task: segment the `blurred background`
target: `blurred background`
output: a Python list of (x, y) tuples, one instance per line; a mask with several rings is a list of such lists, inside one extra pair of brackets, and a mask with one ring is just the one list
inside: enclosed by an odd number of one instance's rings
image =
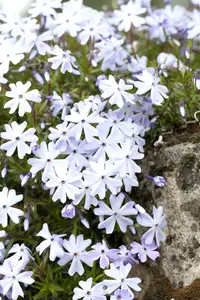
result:
[[(25, 11), (27, 10), (31, 2), (35, 0), (0, 0), (0, 7), (2, 7), (7, 10), (11, 13), (13, 13)], [(104, 5), (110, 5), (110, 3), (116, 0), (84, 0), (84, 4), (92, 7), (98, 9), (102, 9), (100, 8)], [(171, 3), (174, 5), (179, 4), (183, 5), (187, 5), (189, 2), (189, 0), (171, 0)], [(161, 7), (163, 6), (164, 0), (152, 0), (152, 3), (154, 6)]]
[[(89, 6), (99, 9), (103, 6), (101, 5), (106, 5), (110, 4), (113, 0), (85, 0), (84, 3)], [(171, 3), (174, 5), (179, 4), (183, 5), (187, 5), (189, 2), (189, 0), (171, 0)], [(152, 0), (152, 4), (155, 6), (163, 6), (164, 0)]]

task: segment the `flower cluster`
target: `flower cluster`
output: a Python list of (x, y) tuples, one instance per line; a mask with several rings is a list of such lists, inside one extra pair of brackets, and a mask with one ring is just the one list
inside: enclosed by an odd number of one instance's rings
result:
[[(166, 215), (162, 206), (153, 207), (153, 217), (138, 203), (133, 201), (133, 191), (137, 191), (142, 172), (141, 161), (145, 155), (146, 136), (161, 116), (174, 112), (170, 104), (178, 99), (178, 112), (181, 119), (185, 119), (184, 96), (190, 97), (189, 88), (196, 92), (200, 82), (198, 70), (192, 70), (191, 38), (195, 49), (199, 52), (200, 21), (199, 1), (191, 0), (191, 10), (178, 6), (172, 7), (169, 3), (159, 9), (153, 9), (151, 2), (142, 0), (116, 1), (115, 8), (100, 12), (84, 5), (82, 0), (34, 0), (26, 17), (15, 16), (11, 18), (8, 12), (1, 10), (0, 15), (0, 79), (2, 100), (0, 106), (1, 115), (0, 122), (2, 177), (0, 196), (0, 275), (0, 293), (9, 299), (17, 299), (21, 296), (45, 299), (60, 296), (68, 299), (101, 300), (134, 299), (134, 293), (139, 292), (142, 279), (128, 275), (134, 265), (159, 258), (159, 248), (165, 240)], [(166, 183), (165, 179), (157, 174), (145, 176), (161, 189)], [(155, 148), (164, 143), (160, 139), (154, 143)], [(179, 59), (177, 45), (184, 54)], [(165, 49), (175, 49), (172, 54)], [(175, 82), (175, 72), (180, 83)], [(25, 289), (35, 281), (35, 285)], [(151, 44), (156, 50), (152, 51)]]

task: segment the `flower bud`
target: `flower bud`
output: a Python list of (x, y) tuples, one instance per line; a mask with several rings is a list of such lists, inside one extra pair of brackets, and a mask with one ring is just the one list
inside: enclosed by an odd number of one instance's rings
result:
[(33, 74), (35, 78), (38, 82), (39, 83), (42, 85), (44, 84), (44, 80), (40, 74), (34, 70), (32, 70)]
[(89, 229), (90, 227), (89, 223), (88, 222), (85, 218), (81, 218), (81, 222), (85, 227)]
[(5, 165), (1, 172), (2, 179), (3, 177), (4, 179), (7, 173), (7, 166)]
[(166, 182), (165, 178), (161, 176), (157, 176), (153, 177), (149, 175), (146, 176), (146, 177), (151, 180), (152, 180), (152, 181), (156, 186), (160, 187), (164, 187), (166, 183)]
[(29, 172), (24, 176), (23, 177), (21, 180), (21, 186), (24, 186), (29, 180), (31, 176), (31, 172)]
[(44, 76), (46, 81), (49, 82), (50, 80), (50, 75), (48, 71), (46, 70), (45, 69)]
[(181, 116), (184, 118), (186, 114), (185, 109), (185, 108), (182, 101), (180, 101), (179, 106)]
[(75, 208), (73, 204), (69, 204), (68, 206), (68, 204), (62, 209), (61, 214), (63, 218), (70, 218), (70, 219), (74, 218), (76, 213)]

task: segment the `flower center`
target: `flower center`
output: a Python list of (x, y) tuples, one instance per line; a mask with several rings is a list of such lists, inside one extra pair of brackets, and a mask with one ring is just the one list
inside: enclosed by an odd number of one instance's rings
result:
[(16, 137), (16, 140), (19, 141), (21, 139), (18, 137)]
[(47, 159), (47, 162), (51, 162), (51, 159)]
[(20, 93), (19, 98), (22, 99), (23, 97), (22, 93), (21, 95)]
[(87, 295), (90, 296), (91, 294), (90, 290), (89, 292), (88, 290)]
[(65, 132), (63, 132), (63, 136), (66, 136), (67, 133)]
[(74, 253), (74, 256), (77, 257), (78, 255), (78, 253)]
[(65, 184), (65, 181), (63, 180), (60, 182), (63, 184)]

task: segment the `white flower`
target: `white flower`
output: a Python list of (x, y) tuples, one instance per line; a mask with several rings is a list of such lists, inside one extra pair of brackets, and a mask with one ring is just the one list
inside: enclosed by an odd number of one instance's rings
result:
[(6, 96), (13, 99), (5, 103), (4, 108), (10, 108), (10, 114), (13, 114), (17, 109), (19, 106), (19, 110), (18, 113), (20, 117), (24, 116), (25, 113), (28, 112), (30, 113), (32, 110), (30, 105), (27, 101), (40, 102), (41, 100), (41, 96), (38, 90), (34, 89), (35, 90), (28, 91), (31, 85), (31, 82), (29, 81), (25, 84), (24, 84), (20, 81), (19, 81), (15, 84), (12, 83), (8, 86), (10, 86), (11, 91), (6, 92)]
[(5, 127), (6, 132), (2, 132), (1, 135), (2, 138), (9, 141), (1, 145), (0, 149), (2, 150), (6, 150), (7, 151), (6, 155), (8, 156), (12, 156), (16, 149), (17, 148), (19, 158), (22, 159), (24, 158), (25, 154), (31, 154), (31, 147), (26, 144), (26, 142), (30, 143), (34, 143), (38, 141), (38, 137), (34, 134), (36, 130), (33, 128), (29, 128), (27, 131), (23, 132), (27, 125), (27, 122), (24, 121), (22, 124), (19, 124), (15, 121), (10, 124), (12, 125), (6, 124)]
[(86, 185), (90, 187), (91, 189), (91, 195), (94, 196), (99, 195), (100, 199), (104, 199), (106, 194), (107, 189), (111, 191), (111, 193), (115, 195), (119, 189), (121, 187), (122, 183), (120, 179), (117, 179), (113, 176), (116, 176), (116, 169), (112, 162), (111, 161), (107, 161), (105, 162), (103, 158), (100, 158), (98, 162), (96, 162), (90, 161), (90, 167), (83, 171), (83, 173)]
[(146, 92), (151, 91), (151, 97), (150, 95), (153, 104), (157, 105), (161, 105), (161, 104), (164, 100), (164, 98), (168, 98), (167, 94), (168, 92), (168, 90), (166, 86), (161, 85), (157, 84), (161, 81), (160, 80), (158, 77), (154, 76), (150, 73), (148, 71), (144, 70), (142, 73), (142, 75), (138, 75), (137, 78), (141, 81), (134, 81), (134, 85), (138, 88), (137, 93), (138, 95), (142, 95), (148, 93)]
[(76, 12), (77, 9), (73, 8), (73, 4), (77, 3), (79, 7), (79, 3), (83, 1), (70, 1), (64, 4), (63, 11), (64, 12), (57, 14), (56, 19), (54, 22), (56, 26), (55, 27), (53, 30), (53, 34), (54, 34), (59, 37), (66, 33), (65, 32), (69, 33), (72, 37), (76, 37), (78, 32), (82, 29), (81, 28), (79, 24), (80, 20), (80, 17)]
[(53, 116), (57, 116), (60, 111), (62, 110), (61, 119), (64, 120), (66, 115), (70, 112), (70, 107), (69, 105), (73, 103), (73, 100), (71, 99), (69, 94), (65, 93), (62, 94), (62, 97), (60, 96), (54, 91), (51, 100), (52, 107), (51, 105), (52, 114)]
[(108, 150), (109, 152), (109, 156), (111, 157), (118, 169), (118, 171), (121, 177), (125, 177), (128, 173), (131, 177), (133, 177), (134, 179), (135, 173), (139, 173), (141, 172), (141, 168), (133, 161), (135, 160), (139, 160), (143, 158), (145, 154), (139, 153), (138, 148), (138, 146), (134, 144), (133, 139), (127, 138), (125, 141), (120, 143), (121, 148), (116, 144), (111, 151), (110, 153), (110, 149)]
[(109, 27), (107, 23), (102, 18), (102, 14), (96, 11), (91, 11), (91, 14), (89, 14), (88, 18), (81, 27), (82, 31), (79, 33), (78, 37), (80, 41), (81, 45), (85, 45), (91, 38), (92, 41), (96, 40), (101, 39), (102, 36), (109, 35)]
[(64, 240), (63, 245), (63, 247), (69, 252), (65, 252), (64, 256), (58, 261), (58, 265), (62, 266), (66, 264), (71, 261), (72, 261), (71, 265), (68, 272), (69, 275), (72, 276), (76, 273), (80, 274), (78, 275), (83, 275), (84, 271), (83, 267), (82, 262), (86, 263), (87, 265), (91, 267), (93, 263), (89, 256), (89, 253), (85, 251), (87, 247), (91, 244), (91, 240), (89, 239), (85, 240), (83, 239), (83, 235), (76, 236), (72, 234), (69, 239), (70, 240)]
[(145, 227), (151, 227), (147, 232), (143, 234), (142, 239), (144, 239), (147, 245), (152, 244), (154, 236), (156, 237), (156, 242), (158, 246), (160, 246), (160, 242), (165, 240), (166, 236), (164, 232), (162, 231), (166, 226), (167, 225), (166, 220), (166, 215), (163, 215), (163, 207), (161, 207), (161, 206), (157, 208), (154, 206), (153, 207), (153, 218), (148, 214), (147, 213), (138, 215), (137, 218), (137, 222), (141, 225)]
[(34, 259), (33, 258), (31, 255), (31, 250), (27, 247), (26, 247), (24, 243), (20, 245), (18, 244), (14, 244), (10, 250), (9, 250), (8, 254), (13, 254), (12, 256), (6, 259), (6, 261), (10, 262), (11, 266), (12, 265), (14, 261), (15, 266), (17, 264), (15, 263), (21, 259), (21, 263), (22, 261), (24, 268), (30, 260), (30, 258)]
[(103, 239), (102, 243), (98, 243), (92, 246), (93, 249), (95, 249), (90, 252), (91, 257), (96, 260), (99, 259), (99, 264), (100, 268), (104, 269), (108, 267), (110, 263), (109, 258), (110, 260), (109, 254), (111, 257), (113, 249), (110, 250), (104, 240)]
[(74, 168), (69, 168), (68, 170), (68, 163), (66, 163), (65, 166), (55, 168), (55, 174), (53, 173), (49, 173), (48, 176), (49, 180), (46, 182), (46, 186), (50, 188), (56, 188), (56, 190), (52, 198), (54, 202), (58, 200), (59, 200), (63, 203), (65, 203), (67, 199), (67, 198), (73, 200), (74, 200), (76, 195), (79, 194), (79, 187), (82, 186), (82, 173), (76, 170), (78, 169)]
[(56, 148), (63, 152), (65, 151), (69, 143), (68, 140), (70, 136), (69, 133), (70, 128), (74, 127), (73, 126), (73, 124), (68, 124), (68, 122), (66, 120), (62, 123), (57, 125), (56, 128), (54, 128), (50, 127), (49, 129), (51, 133), (48, 136), (49, 139), (53, 141), (54, 141), (55, 145)]
[(63, 74), (67, 71), (76, 75), (80, 75), (80, 73), (77, 69), (76, 61), (75, 57), (74, 57), (70, 55), (71, 53), (69, 50), (65, 51), (63, 51), (60, 47), (56, 45), (52, 51), (49, 52), (55, 56), (53, 57), (48, 59), (48, 62), (52, 63), (52, 64), (51, 68), (55, 70), (56, 69), (60, 66), (61, 66), (61, 71)]
[(8, 72), (9, 71), (10, 63), (12, 63), (15, 65), (16, 65), (24, 58), (24, 54), (20, 53), (22, 52), (22, 49), (16, 45), (18, 44), (15, 43), (15, 39), (7, 39), (3, 41), (0, 46), (0, 74), (4, 74)]
[(77, 193), (75, 196), (75, 200), (73, 202), (74, 205), (78, 205), (82, 200), (83, 198), (84, 200), (84, 208), (87, 210), (89, 210), (91, 206), (92, 205), (97, 206), (98, 202), (97, 198), (91, 195), (91, 189), (87, 186), (85, 182), (83, 182), (84, 187), (81, 188), (78, 195)]
[(61, 8), (62, 4), (61, 5), (61, 0), (35, 0), (31, 5), (31, 7), (33, 8), (29, 9), (29, 13), (31, 14), (33, 18), (38, 16), (39, 15), (47, 16), (54, 15), (55, 15), (56, 11), (54, 10), (57, 8)]
[(108, 69), (112, 70), (110, 71), (115, 71), (117, 67), (117, 66), (121, 66), (124, 64), (124, 60), (128, 55), (128, 51), (123, 48), (122, 45), (124, 42), (123, 38), (119, 40), (112, 36), (111, 38), (107, 38), (102, 40), (102, 41), (95, 43), (95, 48), (97, 48), (97, 50), (95, 49), (93, 55), (94, 53), (94, 57), (92, 62), (95, 67), (99, 61), (103, 60), (102, 66), (101, 67), (102, 71), (106, 71)]
[(60, 154), (60, 150), (57, 149), (54, 143), (50, 142), (47, 147), (46, 142), (42, 141), (39, 148), (33, 153), (39, 158), (32, 158), (28, 159), (28, 163), (33, 166), (32, 167), (30, 171), (32, 174), (36, 174), (38, 171), (43, 170), (42, 177), (43, 182), (46, 182), (48, 178), (48, 174), (53, 172), (54, 174), (54, 167), (58, 165), (58, 166), (62, 166), (62, 165), (64, 161), (63, 159), (56, 159), (56, 157)]
[[(1, 241), (0, 244), (0, 261), (3, 261), (5, 256), (6, 251), (4, 243)], [(7, 234), (6, 233), (4, 230), (0, 230), (0, 238), (5, 237), (6, 237)]]
[(63, 241), (62, 237), (66, 236), (65, 235), (65, 234), (51, 234), (49, 231), (48, 224), (44, 223), (46, 224), (43, 224), (43, 228), (42, 229), (37, 235), (42, 237), (46, 240), (42, 242), (36, 247), (36, 251), (40, 253), (38, 254), (41, 255), (46, 248), (50, 247), (50, 251), (49, 258), (52, 262), (53, 261), (57, 258), (55, 257), (62, 257), (64, 254), (63, 245)]
[(123, 79), (120, 79), (118, 84), (115, 79), (112, 75), (110, 75), (108, 80), (101, 80), (99, 84), (99, 87), (102, 92), (102, 97), (105, 99), (109, 98), (109, 101), (111, 105), (117, 104), (116, 105), (120, 108), (122, 108), (126, 102), (128, 102), (133, 103), (134, 97), (132, 94), (126, 92), (126, 90), (130, 90), (134, 87), (131, 85), (126, 85)]
[(18, 262), (16, 266), (11, 266), (6, 260), (3, 265), (0, 266), (0, 274), (4, 276), (0, 281), (0, 286), (2, 287), (3, 291), (3, 295), (6, 295), (9, 290), (11, 289), (12, 293), (11, 292), (12, 300), (17, 300), (18, 296), (24, 297), (24, 294), (22, 289), (19, 283), (20, 282), (24, 284), (28, 285), (32, 284), (34, 281), (34, 279), (30, 277), (33, 275), (33, 272), (28, 271), (24, 272), (21, 272), (23, 268), (23, 264), (19, 262)]
[(12, 189), (10, 190), (9, 191), (7, 187), (4, 187), (2, 191), (0, 193), (0, 224), (4, 227), (6, 227), (8, 224), (8, 215), (14, 223), (17, 224), (19, 223), (19, 217), (24, 215), (23, 211), (19, 209), (12, 207), (13, 205), (23, 200), (23, 195), (16, 195), (16, 191)]
[(113, 280), (104, 280), (103, 283), (106, 287), (107, 285), (106, 294), (110, 294), (111, 293), (120, 287), (123, 290), (128, 290), (131, 295), (134, 296), (134, 295), (131, 289), (135, 290), (136, 291), (141, 291), (141, 288), (137, 285), (142, 281), (138, 278), (127, 278), (130, 271), (131, 271), (132, 267), (132, 265), (131, 264), (123, 265), (123, 263), (121, 263), (119, 268), (116, 268), (112, 263), (110, 269), (104, 271), (107, 276), (113, 278)]
[[(100, 222), (98, 226), (99, 230), (105, 228), (107, 234), (111, 234), (113, 231), (116, 223), (118, 224), (121, 230), (124, 234), (127, 230), (127, 226), (129, 226), (133, 225), (133, 221), (129, 218), (125, 217), (127, 216), (136, 215), (137, 211), (134, 207), (134, 202), (131, 201), (122, 206), (122, 204), (124, 200), (124, 194), (120, 194), (116, 197), (113, 195), (110, 196), (109, 200), (111, 207), (111, 208), (101, 200), (98, 204), (99, 208), (95, 208), (94, 211), (95, 215), (101, 216), (100, 217)], [(105, 220), (104, 221), (104, 216), (108, 216), (109, 217)]]
[(93, 141), (93, 137), (98, 135), (97, 130), (96, 128), (91, 125), (92, 124), (98, 123), (103, 121), (103, 119), (99, 116), (98, 111), (90, 113), (91, 109), (91, 105), (90, 103), (86, 103), (86, 104), (82, 101), (77, 104), (78, 109), (78, 113), (77, 111), (73, 111), (70, 113), (72, 114), (65, 117), (66, 120), (73, 123), (78, 123), (73, 127), (71, 128), (69, 133), (73, 136), (74, 136), (77, 141), (79, 141), (83, 130), (84, 132), (86, 141), (88, 142), (92, 142)]
[(37, 34), (32, 34), (32, 36), (31, 41), (29, 46), (28, 44), (28, 49), (30, 53), (31, 49), (35, 46), (37, 50), (36, 53), (37, 51), (40, 55), (44, 55), (50, 51), (50, 49), (51, 49), (49, 45), (45, 43), (47, 41), (51, 41), (53, 39), (52, 35), (50, 31), (46, 31), (39, 35)]
[(123, 31), (128, 32), (131, 28), (132, 24), (135, 27), (141, 27), (145, 22), (145, 18), (138, 16), (145, 13), (147, 8), (141, 7), (141, 1), (134, 1), (134, 2), (131, 0), (127, 3), (129, 4), (121, 5), (121, 10), (118, 10), (114, 11), (114, 17), (116, 17), (116, 20), (119, 25), (118, 28), (120, 31), (125, 30)]
[(86, 280), (88, 281), (80, 281), (79, 284), (81, 288), (75, 288), (74, 291), (75, 295), (73, 296), (72, 300), (76, 300), (80, 299), (87, 300), (106, 300), (105, 291), (103, 288), (103, 284), (101, 283), (92, 286), (92, 278), (90, 278)]

